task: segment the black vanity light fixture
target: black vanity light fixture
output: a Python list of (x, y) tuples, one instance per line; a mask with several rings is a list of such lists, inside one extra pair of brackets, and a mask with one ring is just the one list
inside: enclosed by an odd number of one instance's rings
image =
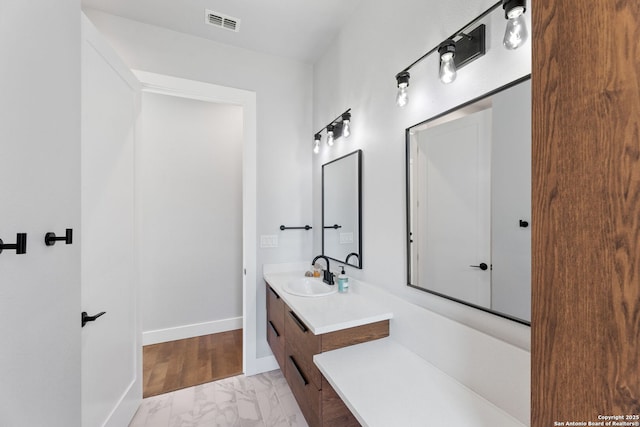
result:
[(398, 90), (395, 103), (401, 108), (408, 104), (408, 90), (410, 75), (409, 70), (434, 52), (438, 52), (440, 58), (439, 63), (439, 78), (444, 84), (452, 83), (456, 78), (459, 69), (485, 54), (486, 50), (486, 27), (483, 23), (473, 28), (475, 24), (497, 8), (502, 6), (505, 12), (505, 18), (508, 20), (503, 44), (508, 49), (517, 49), (527, 40), (528, 34), (525, 20), (523, 15), (526, 10), (526, 0), (500, 0), (444, 41), (440, 43), (397, 74), (395, 76)]
[(327, 135), (326, 140), (327, 146), (332, 147), (337, 139), (341, 137), (348, 138), (351, 133), (351, 109), (348, 109), (330, 123), (314, 134), (314, 140), (313, 153), (318, 154), (320, 150), (320, 146), (322, 139), (322, 132), (325, 131)]

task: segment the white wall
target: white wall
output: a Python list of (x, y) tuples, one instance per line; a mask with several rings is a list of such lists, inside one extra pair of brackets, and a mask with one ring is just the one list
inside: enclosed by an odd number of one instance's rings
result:
[[(531, 41), (516, 51), (507, 51), (501, 44), (505, 23), (502, 10), (495, 10), (487, 27), (487, 54), (459, 71), (457, 79), (452, 85), (443, 85), (438, 79), (438, 56), (433, 54), (411, 70), (410, 103), (402, 110), (395, 105), (396, 74), (492, 5), (492, 0), (469, 2), (464, 0), (438, 1), (399, 0), (395, 2), (372, 0), (364, 2), (314, 69), (314, 129), (318, 130), (347, 108), (352, 108), (352, 134), (348, 140), (339, 139), (330, 151), (325, 147), (313, 160), (314, 254), (320, 251), (321, 180), (320, 176), (321, 164), (359, 147), (363, 152), (363, 271), (348, 268), (347, 274), (382, 287), (406, 299), (527, 349), (530, 345), (529, 328), (477, 310), (410, 288), (406, 286), (405, 139), (406, 128), (529, 73), (531, 66)], [(531, 14), (527, 11), (529, 24)]]
[(142, 93), (141, 133), (137, 154), (138, 179), (136, 196), (139, 208), (139, 241), (142, 321), (145, 344), (183, 338), (205, 331), (218, 332), (217, 324), (224, 330), (233, 329), (233, 323), (224, 321), (242, 317), (242, 107), (152, 93)]
[(311, 65), (234, 47), (117, 17), (93, 10), (86, 10), (87, 14), (131, 68), (257, 92), (257, 242), (260, 235), (279, 235), (279, 248), (257, 249), (257, 270), (255, 289), (256, 326), (258, 339), (256, 357), (269, 356), (271, 352), (266, 341), (266, 310), (265, 289), (262, 279), (262, 264), (288, 262), (292, 260), (311, 260), (312, 233), (304, 231), (279, 231), (279, 225), (302, 225), (312, 221), (311, 175), (312, 130), (311, 121), (312, 74)]
[[(16, 232), (28, 232), (27, 253), (22, 256), (8, 249), (0, 254), (0, 375), (0, 426), (80, 426), (80, 191), (80, 6), (78, 0), (47, 1), (8, 0), (0, 5), (0, 136), (0, 237), (7, 243), (15, 243)], [(42, 239), (48, 231), (62, 236), (66, 228), (74, 228), (75, 244), (46, 247)]]

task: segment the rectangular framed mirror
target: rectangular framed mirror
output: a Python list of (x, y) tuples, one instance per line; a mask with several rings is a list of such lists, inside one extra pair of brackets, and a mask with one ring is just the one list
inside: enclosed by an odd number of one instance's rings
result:
[(531, 228), (531, 94), (530, 75), (416, 125), (406, 130), (407, 216), (407, 263), (408, 285), (521, 323), (529, 325), (531, 317)]
[(327, 163), (322, 166), (322, 254), (342, 265), (347, 265), (361, 269), (362, 265), (361, 200), (361, 163), (362, 151), (358, 150)]

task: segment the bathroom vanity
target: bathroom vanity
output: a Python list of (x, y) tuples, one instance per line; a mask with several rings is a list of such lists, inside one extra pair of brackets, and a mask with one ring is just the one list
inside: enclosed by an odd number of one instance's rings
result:
[[(317, 297), (292, 295), (292, 285), (304, 282), (304, 274), (299, 268), (305, 264), (295, 264), (296, 272), (286, 272), (274, 264), (265, 269), (267, 317), (267, 340), (307, 421), (310, 426), (350, 426), (387, 427), (391, 425), (413, 426), (470, 425), (520, 427), (529, 425), (530, 363), (529, 352), (410, 303), (370, 284), (353, 279), (348, 294), (335, 293)], [(473, 356), (473, 364), (469, 365), (469, 355)], [(430, 340), (423, 340), (419, 336), (428, 336)]]
[(267, 299), (267, 339), (277, 361), (310, 427), (321, 426), (359, 426), (360, 424), (346, 406), (314, 363), (313, 356), (322, 353), (383, 338), (389, 336), (389, 319), (393, 316), (390, 310), (367, 296), (365, 289), (352, 290), (348, 293), (339, 293), (318, 297), (293, 295), (285, 290), (288, 283), (294, 280), (299, 280), (303, 273), (281, 273), (265, 275)]

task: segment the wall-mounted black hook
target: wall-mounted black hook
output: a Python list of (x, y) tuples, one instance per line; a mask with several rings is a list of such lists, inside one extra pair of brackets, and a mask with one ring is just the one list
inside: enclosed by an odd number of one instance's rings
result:
[(529, 226), (529, 222), (524, 220), (519, 220), (519, 226), (523, 228), (527, 228)]
[(16, 250), (16, 254), (26, 254), (27, 237), (27, 233), (17, 233), (16, 240), (16, 244), (4, 244), (1, 238), (0, 241), (0, 254), (4, 249), (12, 250)]
[(51, 246), (55, 245), (56, 241), (65, 241), (66, 244), (72, 244), (73, 238), (73, 229), (67, 228), (64, 237), (56, 237), (56, 233), (50, 232), (46, 233), (44, 239), (46, 246)]

